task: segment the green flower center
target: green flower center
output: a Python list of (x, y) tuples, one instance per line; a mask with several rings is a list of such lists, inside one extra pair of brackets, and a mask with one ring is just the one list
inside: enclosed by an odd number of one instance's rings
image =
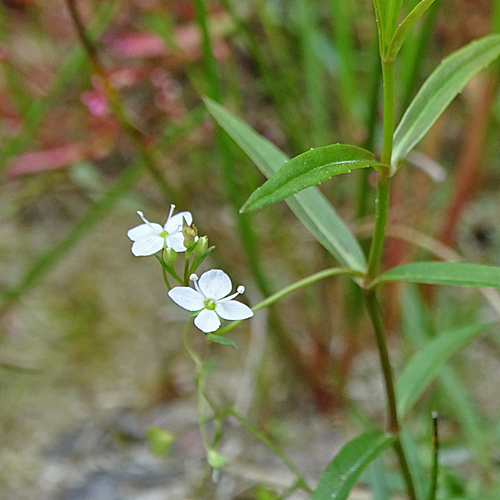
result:
[(164, 230), (165, 231), (163, 231), (158, 235), (163, 238), (164, 238), (168, 236), (168, 232)]
[(211, 299), (207, 299), (204, 303), (204, 308), (210, 310), (215, 310), (216, 306), (216, 304), (215, 300)]

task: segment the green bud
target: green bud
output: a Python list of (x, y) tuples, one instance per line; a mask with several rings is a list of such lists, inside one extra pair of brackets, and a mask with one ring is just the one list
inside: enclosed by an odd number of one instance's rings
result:
[(186, 248), (190, 246), (194, 241), (198, 233), (198, 231), (195, 225), (189, 226), (184, 219), (183, 227), (182, 229), (182, 233), (184, 237), (184, 245)]
[(173, 266), (177, 259), (177, 253), (170, 247), (166, 247), (163, 251), (163, 259), (165, 263), (171, 266)]
[(227, 465), (228, 461), (215, 450), (211, 449), (207, 451), (207, 460), (209, 465), (213, 468), (217, 470)]
[(198, 257), (204, 254), (208, 248), (208, 237), (205, 235), (197, 240), (196, 245), (193, 251), (193, 254), (197, 257)]
[(167, 454), (171, 446), (176, 440), (175, 436), (163, 429), (158, 427), (152, 427), (146, 430), (145, 435), (149, 442), (150, 446), (150, 450), (152, 454), (159, 457), (164, 456)]

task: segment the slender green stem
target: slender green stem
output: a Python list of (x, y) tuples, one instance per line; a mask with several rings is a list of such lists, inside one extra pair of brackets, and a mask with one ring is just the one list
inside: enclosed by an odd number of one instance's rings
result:
[(165, 268), (162, 265), (162, 272), (163, 278), (168, 290), (170, 291), (172, 287), (171, 286), (169, 282), (167, 273)]
[(390, 167), (392, 154), (395, 113), (394, 76), (394, 63), (382, 60), (382, 64), (384, 104), (383, 121), (383, 138), (381, 158), (382, 167), (378, 171), (377, 189), (375, 227), (369, 254), (367, 277), (368, 282), (374, 279), (377, 274), (381, 259), (385, 235), (385, 229), (389, 205), (390, 185)]
[(184, 280), (184, 285), (187, 286), (189, 285), (189, 275), (190, 277), (189, 270), (189, 265), (191, 257), (191, 252), (187, 252), (186, 250), (185, 256), (184, 275), (183, 274)]
[(381, 158), (381, 163), (389, 167), (391, 162), (393, 144), (393, 140), (395, 116), (395, 103), (394, 80), (394, 62), (386, 61), (382, 61), (383, 91), (383, 97), (384, 101), (383, 106), (383, 138)]
[[(347, 274), (360, 276), (359, 272), (351, 269), (343, 268), (330, 268), (311, 275), (288, 286), (268, 297), (250, 309), (255, 312), (271, 305), (286, 295), (309, 285), (320, 280), (334, 275)], [(218, 335), (222, 335), (233, 329), (236, 326), (242, 322), (240, 321), (233, 321), (215, 333)]]
[(191, 327), (191, 322), (187, 321), (184, 326), (183, 335), (183, 344), (186, 351), (189, 357), (194, 363), (196, 367), (197, 372), (201, 371), (202, 366), (202, 362), (200, 358), (197, 354), (192, 348), (189, 342), (189, 335)]
[[(394, 385), (392, 368), (387, 347), (386, 336), (379, 304), (374, 291), (370, 290), (365, 293), (365, 297), (368, 311), (375, 331), (376, 340), (383, 374), (387, 397), (389, 420), (388, 427), (388, 431), (393, 434), (399, 434), (400, 428), (397, 411), (396, 397)], [(416, 500), (416, 495), (413, 481), (401, 442), (398, 435), (398, 437), (394, 444), (395, 449), (411, 500)]]
[(186, 352), (189, 357), (194, 363), (196, 367), (195, 374), (195, 381), (197, 388), (197, 409), (200, 432), (204, 448), (208, 452), (211, 447), (208, 441), (205, 425), (206, 425), (206, 420), (204, 415), (205, 401), (205, 387), (203, 371), (203, 365), (202, 361), (195, 351), (192, 348), (189, 342), (189, 335), (191, 328), (191, 322), (186, 322), (183, 333), (183, 344)]
[(393, 445), (396, 452), (403, 476), (405, 481), (408, 494), (411, 500), (417, 500), (417, 497), (414, 485), (413, 480), (404, 449), (401, 440), (400, 435), (398, 435), (396, 440)]
[[(379, 112), (379, 95), (381, 83), (381, 72), (380, 63), (375, 56), (375, 51), (378, 51), (378, 44), (372, 48), (374, 62), (373, 67), (369, 73), (369, 79), (372, 83), (365, 121), (365, 125), (368, 132), (367, 138), (364, 142), (363, 147), (369, 151), (373, 151)], [(369, 184), (370, 169), (361, 169), (359, 172), (359, 179), (357, 189), (357, 195), (356, 218), (360, 219), (364, 217), (368, 214)]]
[[(384, 98), (383, 121), (383, 138), (381, 158), (382, 167), (378, 171), (375, 219), (375, 226), (369, 254), (366, 278), (367, 285), (377, 276), (383, 249), (390, 196), (390, 169), (393, 145), (393, 138), (395, 119), (394, 66), (394, 61), (387, 61), (382, 57), (383, 94)], [(417, 500), (414, 484), (405, 454), (399, 435), (400, 430), (392, 371), (387, 346), (385, 331), (379, 304), (374, 290), (366, 290), (365, 297), (368, 310), (374, 328), (387, 395), (389, 419), (388, 431), (397, 435), (394, 446), (410, 499)]]
[(390, 184), (389, 169), (385, 169), (378, 172), (375, 216), (375, 226), (369, 253), (368, 261), (367, 282), (372, 281), (377, 275), (382, 255), (385, 236), (385, 230), (389, 206)]
[(399, 433), (399, 426), (395, 393), (392, 368), (390, 363), (386, 340), (385, 331), (379, 304), (374, 291), (369, 290), (365, 295), (366, 302), (369, 314), (374, 328), (384, 379), (388, 402), (388, 408), (389, 418), (388, 431), (395, 434)]

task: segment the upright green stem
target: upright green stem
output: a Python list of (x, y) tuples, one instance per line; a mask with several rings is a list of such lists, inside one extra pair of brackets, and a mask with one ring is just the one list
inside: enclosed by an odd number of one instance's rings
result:
[(374, 290), (369, 290), (365, 295), (368, 311), (374, 327), (378, 350), (387, 394), (389, 419), (388, 430), (391, 433), (396, 434), (400, 431), (398, 418), (395, 392), (393, 378), (392, 368), (390, 363), (386, 340), (385, 331), (378, 301)]
[(381, 158), (381, 163), (389, 167), (390, 165), (392, 154), (395, 116), (395, 104), (394, 81), (394, 61), (384, 61), (383, 59), (382, 64), (383, 88), (383, 96), (384, 100), (383, 107), (383, 138)]
[[(382, 70), (384, 90), (383, 125), (383, 140), (381, 158), (382, 167), (378, 170), (375, 226), (368, 261), (368, 267), (365, 280), (368, 284), (377, 276), (382, 254), (385, 237), (385, 228), (389, 206), (390, 184), (390, 168), (393, 145), (393, 138), (395, 119), (394, 62), (382, 59)], [(389, 418), (388, 431), (398, 436), (394, 446), (405, 482), (410, 500), (416, 500), (416, 494), (411, 474), (402, 444), (399, 435), (400, 429), (397, 411), (396, 397), (384, 326), (379, 304), (374, 290), (368, 290), (365, 295), (368, 311), (374, 327), (387, 396)]]
[(384, 168), (378, 172), (375, 214), (375, 226), (369, 253), (368, 262), (367, 281), (370, 282), (377, 276), (382, 255), (385, 236), (385, 230), (389, 206), (390, 184), (389, 169)]
[(368, 263), (367, 280), (370, 281), (376, 277), (380, 263), (385, 235), (385, 229), (389, 204), (390, 182), (390, 167), (392, 154), (393, 142), (395, 105), (394, 84), (394, 63), (383, 60), (382, 64), (384, 105), (383, 110), (383, 140), (381, 158), (382, 167), (378, 171), (375, 227), (369, 255)]
[(379, 304), (374, 290), (368, 290), (365, 295), (368, 311), (374, 327), (387, 396), (389, 417), (388, 430), (389, 432), (398, 436), (394, 446), (400, 465), (410, 499), (417, 500), (413, 481), (404, 450), (399, 437), (400, 428), (398, 416), (392, 369), (389, 358), (386, 339), (385, 330)]

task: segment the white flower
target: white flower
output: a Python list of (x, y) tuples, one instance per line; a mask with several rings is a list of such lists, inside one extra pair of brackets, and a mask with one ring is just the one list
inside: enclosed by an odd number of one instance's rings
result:
[(233, 285), (228, 275), (221, 270), (215, 269), (206, 272), (199, 278), (193, 273), (190, 278), (194, 283), (195, 289), (188, 287), (174, 287), (168, 293), (171, 299), (180, 306), (189, 311), (198, 312), (194, 321), (195, 326), (205, 333), (209, 333), (217, 330), (221, 324), (219, 317), (226, 320), (243, 320), (253, 316), (252, 310), (247, 306), (232, 299), (245, 291), (244, 287), (240, 285), (234, 294), (227, 296), (231, 291)]
[(167, 247), (171, 247), (175, 252), (184, 252), (186, 248), (183, 243), (184, 237), (182, 233), (183, 218), (189, 226), (192, 224), (192, 216), (190, 212), (181, 212), (172, 217), (175, 206), (171, 205), (170, 213), (163, 228), (160, 224), (149, 222), (144, 216), (142, 212), (137, 211), (137, 213), (144, 223), (131, 229), (127, 232), (127, 236), (134, 242), (131, 249), (132, 253), (136, 256), (150, 256)]

